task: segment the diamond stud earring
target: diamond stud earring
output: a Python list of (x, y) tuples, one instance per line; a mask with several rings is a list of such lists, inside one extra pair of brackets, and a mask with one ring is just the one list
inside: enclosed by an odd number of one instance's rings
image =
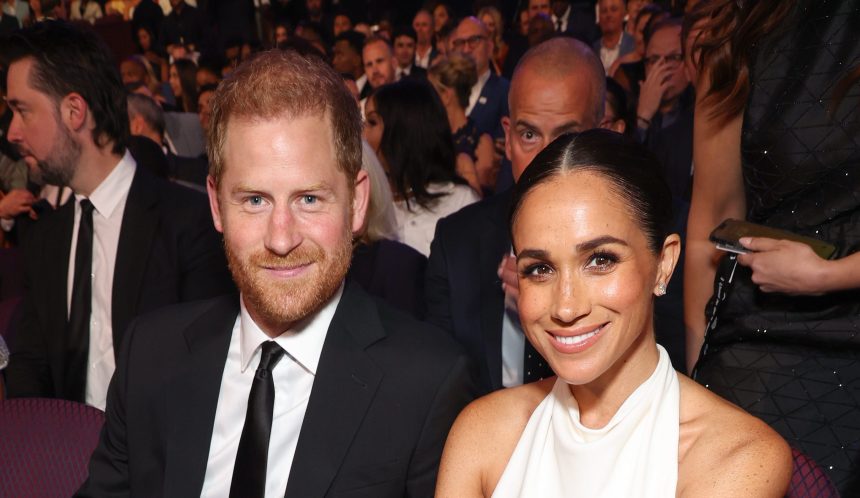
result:
[(662, 296), (666, 294), (666, 287), (665, 283), (660, 282), (657, 286), (656, 293), (657, 296)]

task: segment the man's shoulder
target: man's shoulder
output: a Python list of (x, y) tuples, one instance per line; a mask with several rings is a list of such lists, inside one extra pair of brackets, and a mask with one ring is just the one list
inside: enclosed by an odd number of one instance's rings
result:
[(138, 172), (130, 192), (129, 198), (131, 202), (145, 202), (149, 200), (148, 196), (153, 196), (159, 209), (171, 214), (170, 218), (183, 214), (189, 211), (208, 213), (209, 209), (206, 194), (191, 188), (156, 176), (145, 170), (145, 166), (138, 165)]
[(487, 83), (484, 88), (488, 92), (492, 92), (498, 94), (504, 95), (506, 97), (509, 90), (510, 84), (509, 80), (502, 76), (497, 75), (494, 73), (492, 71), (490, 77), (487, 81)]
[[(216, 311), (235, 317), (239, 310), (238, 297), (232, 294), (226, 294), (217, 297), (168, 305), (138, 316), (134, 321), (134, 328), (150, 330), (154, 333), (162, 333), (173, 334), (177, 330), (183, 329), (199, 319), (208, 316)], [(235, 310), (235, 312), (224, 310)]]
[(410, 314), (392, 306), (383, 300), (369, 294), (358, 286), (354, 286), (349, 291), (349, 299), (363, 307), (362, 313), (375, 312), (383, 331), (382, 340), (369, 349), (390, 358), (397, 358), (399, 362), (404, 360), (411, 365), (428, 363), (449, 364), (464, 354), (460, 345), (448, 334), (436, 326), (419, 320)]

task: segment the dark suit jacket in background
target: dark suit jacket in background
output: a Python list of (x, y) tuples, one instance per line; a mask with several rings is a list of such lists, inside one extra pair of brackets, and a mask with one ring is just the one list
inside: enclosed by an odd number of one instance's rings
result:
[(464, 347), (478, 367), (480, 389), (483, 394), (502, 388), (502, 330), (504, 307), (504, 296), (497, 270), (503, 256), (509, 252), (511, 247), (507, 223), (508, 211), (513, 192), (507, 191), (469, 206), (439, 221), (431, 247), (426, 279), (427, 321), (450, 332)]
[(425, 317), (424, 277), (426, 270), (427, 258), (410, 246), (394, 240), (381, 239), (368, 244), (359, 244), (353, 251), (352, 262), (346, 279), (357, 282), (370, 294), (380, 298), (397, 308), (410, 313), (420, 320)]
[(508, 115), (508, 95), (510, 84), (508, 80), (491, 72), (490, 76), (483, 88), (477, 102), (469, 115), (474, 122), (479, 132), (488, 134), (495, 138), (505, 137), (501, 122), (501, 118)]
[[(199, 193), (154, 177), (144, 167), (138, 166), (127, 197), (118, 244), (112, 292), (112, 329), (114, 349), (117, 354), (127, 326), (136, 315), (170, 304), (209, 297), (233, 291), (233, 285), (228, 272), (219, 235), (214, 229), (206, 198)], [(6, 371), (8, 393), (12, 397), (54, 397), (83, 401), (86, 378), (88, 337), (80, 344), (70, 344), (67, 330), (67, 277), (74, 217), (74, 203), (68, 202), (56, 211), (44, 214), (29, 231), (22, 247), (25, 255), (25, 280), (26, 290), (22, 320), (13, 344), (10, 364)]]
[(19, 26), (17, 18), (4, 13), (0, 13), (0, 34), (0, 38), (6, 37), (10, 35), (19, 29)]
[[(285, 497), (325, 497), (329, 496), (374, 497), (433, 496), (439, 459), (449, 429), (459, 411), (472, 399), (474, 390), (468, 359), (444, 333), (368, 296), (358, 285), (348, 283), (329, 327), (321, 355), (291, 469), (268, 469), (272, 472), (290, 472)], [(106, 424), (89, 466), (89, 479), (80, 491), (79, 496), (199, 497), (205, 476), (219, 390), (234, 323), (240, 310), (237, 297), (227, 297), (169, 307), (137, 320), (130, 329), (108, 395)]]

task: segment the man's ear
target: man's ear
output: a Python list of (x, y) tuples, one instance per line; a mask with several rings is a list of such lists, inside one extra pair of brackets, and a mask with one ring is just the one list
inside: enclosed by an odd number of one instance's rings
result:
[(223, 222), (221, 217), (219, 200), (216, 181), (212, 175), (208, 175), (207, 180), (207, 191), (209, 199), (210, 208), (215, 228), (219, 232), (223, 233)]
[(365, 224), (370, 196), (370, 180), (367, 172), (362, 169), (358, 173), (354, 182), (352, 213), (352, 232), (355, 236), (360, 233)]
[(90, 120), (88, 104), (80, 94), (73, 92), (65, 96), (60, 103), (59, 109), (61, 121), (73, 132), (79, 132), (83, 128), (91, 129), (93, 125), (88, 126), (88, 121)]

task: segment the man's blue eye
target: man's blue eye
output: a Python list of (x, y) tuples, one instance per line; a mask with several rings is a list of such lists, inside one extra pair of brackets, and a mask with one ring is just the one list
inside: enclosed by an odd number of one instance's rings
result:
[(304, 195), (302, 198), (303, 201), (308, 204), (312, 204), (316, 202), (318, 199), (316, 196), (312, 195)]
[(258, 206), (263, 202), (263, 200), (262, 196), (256, 195), (253, 196), (249, 196), (248, 201), (251, 205)]

